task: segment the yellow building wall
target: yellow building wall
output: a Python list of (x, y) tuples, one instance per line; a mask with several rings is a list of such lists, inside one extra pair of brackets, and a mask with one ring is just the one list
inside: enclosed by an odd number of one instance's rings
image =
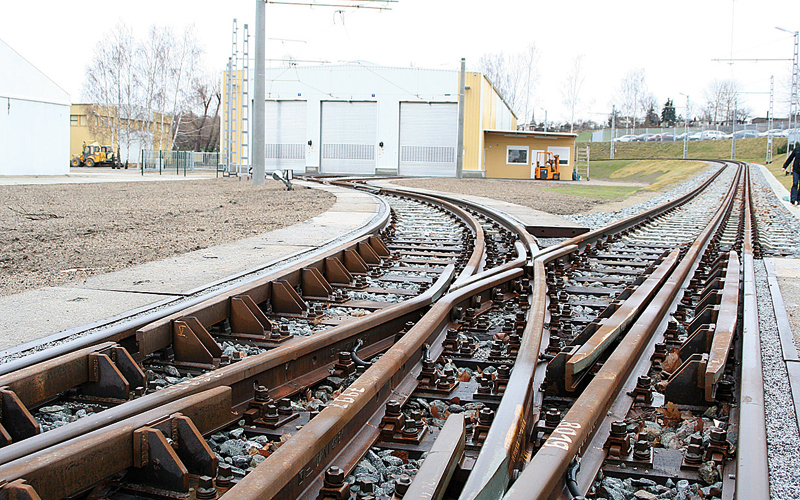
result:
[(70, 160), (73, 155), (78, 155), (82, 152), (83, 142), (90, 143), (96, 141), (102, 144), (108, 144), (108, 138), (102, 137), (96, 137), (90, 130), (88, 124), (88, 115), (87, 106), (73, 104), (70, 108)]
[[(486, 132), (485, 137), (486, 178), (521, 179), (531, 179), (531, 160), (535, 163), (536, 158), (530, 151), (541, 150), (547, 151), (548, 147), (570, 147), (569, 165), (560, 165), (561, 180), (570, 180), (572, 174), (575, 150), (575, 137), (542, 138), (531, 136), (504, 134), (500, 132)], [(527, 146), (529, 150), (528, 161), (525, 165), (507, 164), (507, 146)]]
[(511, 130), (515, 130), (517, 124), (516, 119), (506, 106), (489, 80), (479, 72), (467, 72), (465, 76), (465, 102), (464, 139), (464, 153), (463, 170), (484, 171), (484, 130), (498, 128), (498, 116), (502, 111), (511, 115)]
[[(110, 135), (100, 130), (93, 131), (89, 123), (92, 118), (90, 111), (91, 106), (86, 104), (72, 104), (70, 108), (70, 160), (73, 155), (78, 155), (82, 153), (84, 143), (97, 143), (101, 145), (112, 145), (115, 151), (119, 148), (119, 144), (113, 144)], [(160, 123), (160, 115), (157, 115), (157, 121), (154, 125), (153, 148), (168, 150), (172, 148), (170, 131), (172, 118), (165, 117), (163, 129)], [(133, 128), (140, 129), (143, 123), (136, 121)]]
[[(243, 78), (244, 74), (243, 70), (237, 70), (234, 74), (234, 86), (231, 91), (235, 96), (235, 109), (231, 110), (231, 118), (236, 127), (232, 127), (234, 132), (233, 143), (231, 150), (231, 160), (232, 164), (239, 164), (241, 159), (242, 151), (241, 131), (242, 129), (242, 105), (244, 101), (243, 88)], [(220, 140), (220, 146), (219, 150), (223, 155), (226, 153), (227, 121), (224, 111), (227, 107), (227, 84), (228, 72), (224, 70), (222, 82), (222, 104), (223, 116), (221, 117)]]

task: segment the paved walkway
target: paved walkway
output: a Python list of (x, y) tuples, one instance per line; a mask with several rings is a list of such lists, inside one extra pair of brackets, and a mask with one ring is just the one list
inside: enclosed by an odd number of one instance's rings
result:
[(796, 217), (800, 220), (800, 206), (791, 204), (789, 200), (790, 193), (767, 168), (763, 165), (758, 164), (757, 166), (759, 167), (768, 183), (777, 196), (779, 201)]
[[(172, 257), (73, 282), (57, 287), (47, 287), (0, 298), (0, 351), (43, 339), (105, 318), (126, 317), (137, 311), (187, 295), (210, 283), (226, 279), (301, 254), (310, 254), (325, 246), (367, 227), (382, 214), (383, 205), (370, 194), (338, 187), (294, 181), (300, 184), (330, 192), (336, 196), (336, 203), (326, 212), (299, 224), (257, 236)], [(131, 180), (125, 172), (113, 171), (110, 177), (98, 172), (88, 176), (70, 177), (71, 182), (108, 182), (107, 178)], [(62, 183), (64, 176), (49, 178), (36, 178), (36, 182)], [(18, 179), (23, 184), (33, 179)], [(170, 180), (184, 179), (173, 175)]]

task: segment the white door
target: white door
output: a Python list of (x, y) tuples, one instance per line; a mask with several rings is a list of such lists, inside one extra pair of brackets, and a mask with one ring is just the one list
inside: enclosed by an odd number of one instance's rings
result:
[(458, 103), (400, 103), (400, 134), (399, 175), (408, 176), (429, 176), (452, 177), (456, 176), (456, 154), (458, 139)]
[(267, 174), (276, 169), (283, 170), (288, 169), (297, 170), (302, 173), (305, 171), (305, 157), (307, 138), (307, 130), (306, 126), (307, 116), (307, 101), (266, 101), (265, 140), (266, 157), (265, 168)]
[[(544, 150), (530, 150), (530, 161), (531, 167), (530, 171), (531, 175), (530, 178), (533, 179), (537, 178), (536, 172), (537, 164), (537, 159), (540, 158), (539, 152), (543, 154)], [(542, 159), (543, 162), (543, 156)]]
[(377, 120), (377, 102), (347, 102), (329, 101), (321, 104), (321, 173), (356, 174), (374, 174), (376, 163)]

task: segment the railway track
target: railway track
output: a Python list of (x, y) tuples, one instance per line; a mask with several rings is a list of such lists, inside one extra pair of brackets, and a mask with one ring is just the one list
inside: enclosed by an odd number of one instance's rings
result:
[(0, 498), (195, 498), (199, 499), (370, 498), (626, 498), (641, 489), (640, 499), (674, 490), (716, 498), (768, 498), (763, 412), (759, 413), (759, 383), (753, 326), (752, 263), (760, 252), (747, 165), (728, 163), (700, 187), (676, 200), (541, 251), (521, 225), (481, 206), (370, 186), (358, 180), (316, 179), (373, 192), (392, 207), (391, 217), (379, 231), (198, 303), (128, 331), (96, 339), (96, 344), (0, 374), (4, 446), (0, 447)]

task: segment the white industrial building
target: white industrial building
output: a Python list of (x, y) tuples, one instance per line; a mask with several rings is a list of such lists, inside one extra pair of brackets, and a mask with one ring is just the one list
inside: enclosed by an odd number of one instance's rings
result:
[(69, 173), (70, 115), (70, 99), (68, 93), (60, 87), (0, 39), (0, 175), (64, 175)]
[[(387, 67), (357, 63), (339, 65), (295, 66), (266, 69), (266, 171), (291, 169), (297, 172), (332, 174), (428, 176), (455, 176), (458, 136), (459, 71)], [(467, 73), (464, 174), (483, 177), (483, 129), (516, 130), (516, 118), (486, 78), (478, 73)], [(232, 151), (239, 152), (246, 136), (230, 146)], [(226, 130), (222, 130), (222, 151), (226, 149)], [(240, 95), (239, 104), (248, 98)], [(237, 134), (246, 127), (238, 126)]]

